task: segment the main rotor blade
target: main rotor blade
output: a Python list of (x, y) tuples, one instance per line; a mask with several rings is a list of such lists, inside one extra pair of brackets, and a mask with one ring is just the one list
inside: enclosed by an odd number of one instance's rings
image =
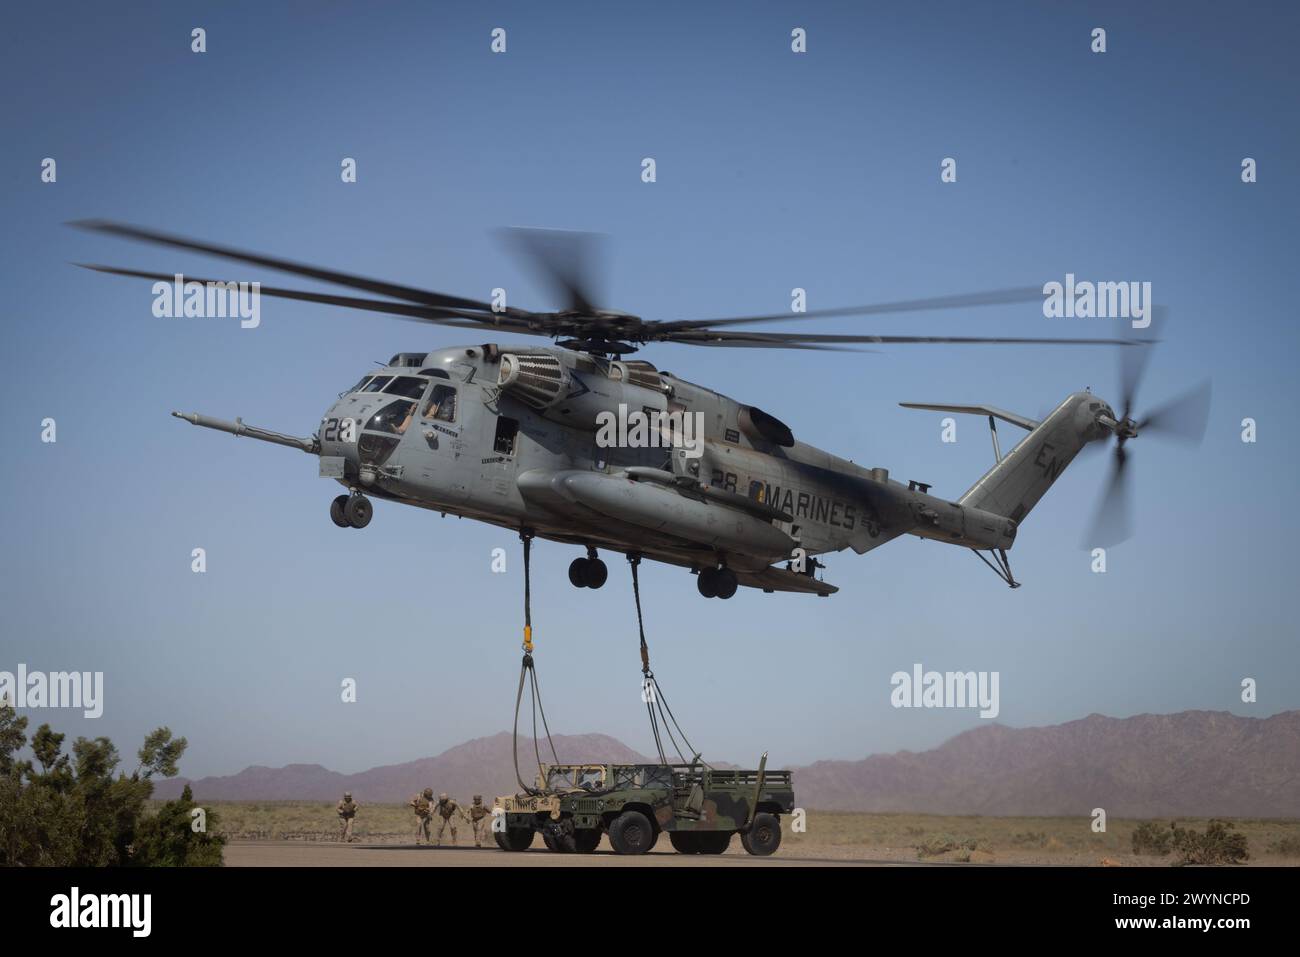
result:
[(539, 277), (559, 299), (563, 308), (587, 316), (593, 315), (599, 308), (598, 271), (599, 238), (593, 234), (574, 231), (513, 227), (497, 231), (508, 247), (525, 258)]
[[(530, 329), (526, 322), (501, 315), (499, 324), (478, 315), (433, 307), (365, 298), (285, 289), (259, 284), (259, 293), (277, 298), (339, 306), (389, 315), (409, 320), (466, 328), (478, 329), (495, 326), (512, 331), (526, 334), (547, 335), (544, 331)], [(73, 263), (79, 267), (104, 273), (173, 283), (174, 275), (95, 264)], [(203, 284), (226, 281), (189, 277), (185, 281)]]
[(847, 316), (889, 314), (1037, 301), (1041, 303), (1045, 297), (1041, 287), (1020, 287), (984, 292), (837, 308), (814, 310), (801, 313), (785, 313), (697, 320), (670, 321), (659, 324), (660, 330), (671, 331), (785, 320), (798, 320)]
[(1109, 547), (1120, 544), (1131, 536), (1130, 496), (1130, 481), (1126, 473), (1126, 464), (1129, 454), (1123, 447), (1117, 447), (1110, 476), (1105, 490), (1099, 500), (1088, 536), (1084, 542), (1084, 548)]
[(1055, 345), (1133, 345), (1134, 340), (1112, 339), (990, 337), (861, 335), (736, 332), (716, 331), (709, 329), (702, 329), (663, 334), (653, 329), (647, 336), (647, 341), (691, 342), (763, 341), (788, 344), (839, 344), (858, 343), (881, 344), (1032, 344)]
[(104, 220), (91, 219), (69, 222), (73, 227), (156, 245), (205, 253), (239, 262), (268, 268), (429, 306), (467, 310), (492, 311), (488, 303), (368, 278), (338, 271), (308, 265), (230, 247), (222, 246), (131, 225)]
[(696, 346), (730, 348), (754, 348), (787, 349), (865, 353), (874, 353), (878, 354), (878, 350), (855, 349), (843, 346), (810, 344), (794, 342), (738, 339), (712, 340), (668, 339), (667, 342)]
[(1166, 436), (1192, 442), (1199, 442), (1203, 437), (1208, 422), (1211, 394), (1211, 382), (1206, 380), (1185, 393), (1155, 408), (1138, 425), (1139, 433), (1150, 430)]

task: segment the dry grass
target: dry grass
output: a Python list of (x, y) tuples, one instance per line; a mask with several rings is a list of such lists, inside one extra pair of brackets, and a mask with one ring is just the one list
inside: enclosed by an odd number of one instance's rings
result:
[[(991, 817), (808, 811), (806, 832), (792, 833), (789, 819), (782, 820), (785, 832), (780, 856), (815, 858), (994, 863), (1099, 865), (1103, 859), (1124, 866), (1159, 866), (1173, 864), (1172, 857), (1139, 856), (1132, 853), (1132, 833), (1141, 821), (1133, 819), (1110, 819), (1106, 833), (1093, 833), (1090, 817)], [(332, 803), (293, 801), (262, 801), (254, 802), (216, 802), (210, 807), (219, 817), (218, 829), (233, 840), (279, 840), (332, 841), (338, 838), (338, 820)], [(1248, 838), (1252, 863), (1300, 865), (1300, 820), (1235, 820), (1236, 829)], [(415, 815), (405, 805), (363, 805), (354, 825), (354, 836), (364, 843), (407, 843), (414, 837)], [(1179, 819), (1181, 826), (1204, 830), (1208, 819)], [(469, 827), (460, 821), (460, 843), (467, 842)], [(733, 842), (731, 853), (743, 853), (737, 840)]]

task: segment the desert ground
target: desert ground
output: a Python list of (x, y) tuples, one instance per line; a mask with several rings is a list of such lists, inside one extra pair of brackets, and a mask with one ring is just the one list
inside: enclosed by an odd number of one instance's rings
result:
[[(417, 847), (414, 843), (414, 815), (403, 805), (363, 805), (356, 820), (353, 845), (339, 845), (337, 818), (331, 803), (298, 801), (258, 801), (254, 802), (215, 802), (207, 807), (214, 828), (229, 839), (225, 855), (227, 865), (363, 865), (462, 865), (501, 864), (503, 856), (520, 865), (578, 864), (583, 863), (729, 865), (799, 863), (902, 865), (930, 864), (981, 865), (1170, 866), (1178, 857), (1134, 854), (1131, 834), (1142, 821), (1111, 818), (1104, 834), (1091, 831), (1091, 818), (946, 816), (823, 811), (808, 810), (804, 832), (791, 832), (789, 818), (783, 819), (783, 845), (771, 859), (752, 859), (735, 839), (728, 853), (717, 858), (675, 855), (665, 839), (645, 858), (623, 858), (613, 854), (604, 839), (595, 855), (565, 855), (546, 852), (539, 836), (530, 852), (508, 855), (496, 848), (474, 849), (470, 828), (460, 823), (457, 849)], [(1300, 865), (1300, 820), (1234, 820), (1235, 829), (1247, 837), (1251, 864)], [(1207, 819), (1179, 819), (1179, 825), (1204, 830)]]

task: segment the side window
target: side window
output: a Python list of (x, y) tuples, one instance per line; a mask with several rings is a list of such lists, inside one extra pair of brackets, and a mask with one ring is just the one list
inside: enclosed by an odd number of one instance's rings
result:
[(496, 453), (504, 455), (514, 455), (519, 424), (517, 420), (504, 416), (499, 416), (497, 420), (494, 447)]
[(434, 386), (421, 416), (426, 419), (434, 419), (453, 423), (456, 421), (457, 391), (453, 387), (439, 384)]

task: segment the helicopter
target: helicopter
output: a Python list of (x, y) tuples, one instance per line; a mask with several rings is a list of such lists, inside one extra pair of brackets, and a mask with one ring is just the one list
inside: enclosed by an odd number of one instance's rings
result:
[[(925, 311), (1042, 300), (1038, 287), (792, 313), (658, 322), (597, 305), (589, 234), (515, 228), (504, 235), (564, 303), (558, 311), (536, 312), (392, 283), (116, 222), (83, 219), (70, 225), (101, 234), (194, 252), (348, 288), (365, 296), (259, 286), (262, 295), (378, 313), (425, 323), (552, 339), (552, 345), (485, 344), (400, 353), (336, 396), (310, 437), (299, 437), (193, 412), (171, 414), (194, 425), (301, 450), (319, 458), (319, 473), (346, 489), (329, 504), (330, 519), (341, 528), (366, 528), (376, 499), (463, 517), (584, 549), (568, 568), (574, 587), (600, 589), (609, 575), (601, 550), (690, 569), (702, 597), (730, 599), (740, 587), (828, 596), (839, 589), (817, 576), (821, 556), (850, 549), (859, 556), (906, 534), (970, 549), (1010, 587), (1018, 587), (1007, 556), (1027, 515), (1082, 449), (1115, 438), (1114, 466), (1093, 526), (1096, 545), (1128, 537), (1126, 443), (1148, 430), (1198, 440), (1208, 417), (1209, 383), (1137, 419), (1134, 398), (1153, 340), (849, 335), (742, 330), (734, 327), (781, 321)], [(931, 484), (893, 479), (886, 468), (867, 468), (800, 441), (777, 416), (629, 356), (658, 341), (709, 347), (854, 351), (857, 344), (1037, 344), (1121, 347), (1121, 411), (1088, 391), (1072, 392), (1040, 421), (986, 405), (899, 403), (905, 407), (985, 416), (992, 435), (994, 465), (955, 501), (930, 494)], [(647, 416), (649, 441), (599, 442), (601, 422), (629, 410)], [(675, 441), (665, 425), (689, 416), (700, 425), (694, 446)], [(78, 262), (98, 272), (168, 282), (174, 275)], [(996, 427), (998, 420), (1026, 430), (1026, 436), (1003, 456)]]

